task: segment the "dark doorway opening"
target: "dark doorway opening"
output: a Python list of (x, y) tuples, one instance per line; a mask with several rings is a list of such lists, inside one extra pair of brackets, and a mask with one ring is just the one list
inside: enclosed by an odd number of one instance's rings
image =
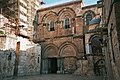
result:
[(49, 68), (48, 69), (49, 73), (57, 73), (57, 58), (49, 58)]

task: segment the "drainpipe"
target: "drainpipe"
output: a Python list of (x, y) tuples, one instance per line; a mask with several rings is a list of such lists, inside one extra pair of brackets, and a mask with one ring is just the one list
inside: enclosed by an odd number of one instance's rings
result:
[(17, 42), (16, 47), (16, 52), (15, 57), (16, 55), (15, 60), (14, 69), (13, 78), (18, 76), (18, 70), (19, 62), (20, 50), (20, 42)]

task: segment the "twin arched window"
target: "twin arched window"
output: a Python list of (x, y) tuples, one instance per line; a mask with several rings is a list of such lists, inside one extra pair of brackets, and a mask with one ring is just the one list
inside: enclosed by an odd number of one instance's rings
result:
[[(65, 29), (71, 28), (70, 27), (70, 20), (67, 16), (65, 19)], [(54, 31), (55, 30), (54, 27), (54, 21), (50, 21), (50, 25), (49, 29), (50, 31)]]

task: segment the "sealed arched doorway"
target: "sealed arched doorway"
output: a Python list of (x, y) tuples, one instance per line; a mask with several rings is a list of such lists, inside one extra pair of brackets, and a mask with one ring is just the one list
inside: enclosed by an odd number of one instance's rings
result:
[(74, 48), (76, 47), (72, 44), (70, 43), (66, 44), (66, 43), (62, 45), (59, 53), (60, 55), (60, 64), (61, 62), (60, 67), (60, 72), (63, 73), (74, 73), (74, 72), (76, 69), (76, 49), (78, 48)]

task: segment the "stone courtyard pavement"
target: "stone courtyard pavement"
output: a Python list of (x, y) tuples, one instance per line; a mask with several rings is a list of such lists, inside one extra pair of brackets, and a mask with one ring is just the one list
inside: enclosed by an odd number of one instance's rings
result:
[(6, 80), (104, 80), (102, 76), (101, 77), (97, 76), (79, 76), (75, 75), (63, 74), (46, 74), (48, 75), (43, 75), (29, 76), (19, 77), (12, 79), (14, 78), (9, 79), (11, 78), (7, 79), (3, 79)]

